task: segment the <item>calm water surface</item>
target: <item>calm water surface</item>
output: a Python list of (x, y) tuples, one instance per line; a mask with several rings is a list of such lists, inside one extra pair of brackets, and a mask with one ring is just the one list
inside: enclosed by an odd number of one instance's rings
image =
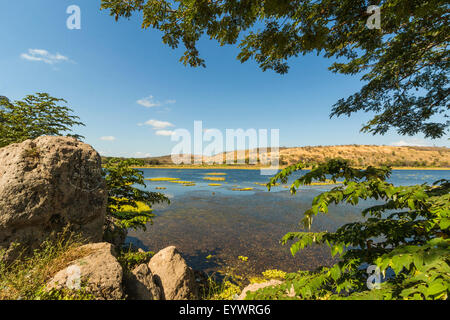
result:
[[(303, 211), (308, 209), (314, 196), (331, 187), (327, 186), (305, 187), (295, 195), (291, 195), (288, 189), (278, 186), (268, 192), (266, 188), (254, 183), (267, 183), (271, 176), (261, 176), (259, 170), (143, 169), (146, 178), (169, 177), (195, 182), (196, 186), (185, 186), (165, 181), (147, 181), (147, 190), (164, 192), (171, 200), (171, 205), (158, 205), (154, 207), (156, 216), (153, 225), (149, 225), (146, 231), (130, 231), (128, 241), (148, 250), (157, 251), (172, 244), (179, 248), (188, 262), (193, 268), (209, 272), (217, 270), (221, 264), (233, 264), (239, 255), (250, 257), (248, 263), (257, 272), (274, 268), (290, 271), (314, 269), (321, 265), (328, 265), (332, 263), (328, 247), (309, 248), (292, 257), (288, 246), (283, 246), (278, 242), (286, 232), (298, 230)], [(317, 216), (313, 223), (313, 231), (333, 231), (343, 224), (361, 219), (359, 211), (372, 203), (362, 202), (357, 206), (342, 205), (330, 207), (329, 214)], [(445, 178), (450, 180), (450, 171), (442, 170), (394, 170), (390, 181), (397, 185), (409, 185), (429, 183)], [(212, 172), (224, 172), (225, 181), (207, 181), (202, 179)], [(237, 187), (241, 188), (252, 187), (253, 191), (232, 191)], [(209, 186), (210, 183), (221, 183), (221, 186)], [(166, 187), (166, 190), (156, 190), (156, 187)], [(206, 259), (211, 254), (214, 259)]]

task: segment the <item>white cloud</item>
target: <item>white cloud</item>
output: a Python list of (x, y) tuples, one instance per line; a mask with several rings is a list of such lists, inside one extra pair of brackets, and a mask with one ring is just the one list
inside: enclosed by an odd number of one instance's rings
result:
[(153, 119), (146, 121), (145, 124), (146, 125), (148, 125), (152, 127), (156, 130), (157, 129), (164, 129), (170, 127), (174, 127), (174, 124), (171, 123), (166, 121), (161, 121)]
[(414, 139), (410, 139), (402, 140), (391, 143), (392, 146), (431, 146), (431, 144), (425, 140), (424, 139), (420, 139), (412, 138)]
[(176, 100), (167, 100), (163, 102), (158, 101), (157, 102), (151, 94), (150, 96), (137, 100), (137, 103), (140, 105), (148, 108), (157, 107), (164, 106), (162, 105), (175, 104), (176, 102)]
[(104, 136), (100, 138), (100, 140), (105, 141), (114, 141), (117, 139), (113, 136)]
[(25, 53), (21, 54), (21, 58), (29, 61), (42, 62), (52, 65), (58, 63), (64, 62), (68, 62), (71, 60), (66, 56), (64, 56), (58, 53), (54, 54), (49, 53), (47, 50), (39, 49), (28, 49), (28, 53)]
[(174, 131), (170, 130), (158, 130), (157, 132), (156, 130), (156, 135), (161, 136), (172, 136), (174, 133)]

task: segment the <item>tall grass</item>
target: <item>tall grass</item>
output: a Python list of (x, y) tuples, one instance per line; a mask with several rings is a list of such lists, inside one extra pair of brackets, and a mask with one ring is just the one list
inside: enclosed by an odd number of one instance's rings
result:
[(44, 299), (48, 300), (59, 299), (90, 299), (91, 297), (82, 289), (78, 292), (66, 290), (58, 291), (48, 291), (45, 287), (48, 281), (59, 271), (69, 266), (71, 262), (91, 253), (85, 248), (80, 248), (85, 242), (82, 237), (69, 231), (69, 227), (66, 227), (62, 232), (53, 234), (28, 256), (22, 254), (15, 260), (9, 263), (4, 261), (6, 250), (0, 249), (0, 300), (37, 300)]

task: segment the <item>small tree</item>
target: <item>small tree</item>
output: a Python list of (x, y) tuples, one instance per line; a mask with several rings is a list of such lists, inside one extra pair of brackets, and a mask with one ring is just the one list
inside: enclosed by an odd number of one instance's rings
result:
[(170, 203), (169, 199), (161, 193), (151, 192), (137, 188), (136, 186), (146, 187), (142, 171), (133, 168), (133, 166), (142, 165), (142, 161), (136, 160), (124, 160), (116, 158), (112, 158), (107, 160), (104, 166), (104, 172), (108, 194), (107, 214), (118, 222), (119, 226), (125, 228), (141, 229), (145, 230), (147, 223), (152, 222), (153, 216), (151, 206), (156, 203), (160, 203), (165, 202)]
[[(61, 104), (68, 101), (52, 97), (46, 93), (36, 93), (38, 94), (26, 96), (23, 100), (12, 102), (5, 97), (0, 97), (0, 148), (13, 143), (21, 142), (28, 139), (33, 139), (43, 135), (61, 135), (72, 131), (72, 127), (76, 125), (85, 125), (81, 122), (77, 120), (80, 118), (72, 114), (73, 110)], [(83, 137), (79, 135), (67, 134), (76, 138)]]
[[(442, 179), (431, 186), (426, 184), (411, 186), (396, 186), (386, 181), (392, 171), (387, 167), (377, 168), (369, 167), (363, 171), (350, 167), (346, 160), (330, 160), (329, 162), (315, 166), (312, 170), (295, 180), (290, 188), (293, 195), (301, 185), (310, 185), (313, 180), (323, 181), (330, 179), (335, 182), (339, 179), (343, 179), (343, 184), (314, 198), (311, 208), (304, 212), (303, 226), (306, 230), (299, 232), (289, 232), (282, 240), (283, 245), (294, 240), (290, 251), (294, 256), (298, 251), (316, 244), (330, 246), (332, 256), (340, 254), (340, 261), (330, 268), (322, 268), (315, 272), (302, 272), (289, 275), (283, 285), (273, 289), (265, 289), (249, 296), (254, 299), (269, 298), (274, 299), (289, 298), (288, 292), (293, 288), (296, 298), (309, 299), (448, 299), (450, 292), (450, 181)], [(329, 204), (347, 203), (355, 206), (359, 200), (376, 199), (381, 202), (362, 211), (363, 221), (345, 224), (333, 232), (309, 232), (314, 216), (320, 213), (328, 213)], [(368, 276), (366, 269), (370, 265), (378, 267), (381, 275), (391, 274), (380, 286), (380, 290), (368, 290), (367, 284)], [(302, 164), (297, 164), (286, 168), (272, 178), (268, 185), (269, 190), (279, 181), (286, 183), (290, 175), (306, 167)]]

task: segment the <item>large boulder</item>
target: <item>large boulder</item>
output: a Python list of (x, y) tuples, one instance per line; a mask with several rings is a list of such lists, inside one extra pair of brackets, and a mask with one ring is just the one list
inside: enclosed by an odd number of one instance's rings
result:
[(128, 299), (133, 300), (160, 300), (162, 291), (160, 287), (158, 286), (152, 273), (147, 264), (141, 264), (134, 269), (131, 273), (127, 273), (124, 277), (124, 289)]
[(174, 246), (170, 246), (160, 251), (152, 257), (148, 265), (157, 283), (163, 290), (162, 295), (162, 299), (169, 300), (191, 300), (198, 299), (198, 287), (193, 270), (187, 265), (185, 260)]
[(0, 248), (9, 249), (6, 258), (14, 257), (12, 242), (20, 243), (30, 251), (37, 246), (53, 232), (57, 232), (70, 223), (73, 230), (92, 242), (101, 242), (106, 210), (106, 202), (107, 196), (104, 179), (102, 178), (101, 159), (99, 155), (91, 146), (70, 137), (43, 136), (36, 139), (10, 145), (0, 149)]
[(114, 246), (108, 243), (95, 243), (80, 247), (79, 250), (83, 250), (89, 253), (85, 257), (72, 261), (68, 267), (60, 271), (51, 279), (47, 285), (47, 290), (55, 289), (57, 290), (66, 289), (83, 289), (91, 295), (100, 300), (116, 300), (124, 298), (124, 293), (122, 285), (123, 275), (123, 271), (121, 266), (115, 256)]

